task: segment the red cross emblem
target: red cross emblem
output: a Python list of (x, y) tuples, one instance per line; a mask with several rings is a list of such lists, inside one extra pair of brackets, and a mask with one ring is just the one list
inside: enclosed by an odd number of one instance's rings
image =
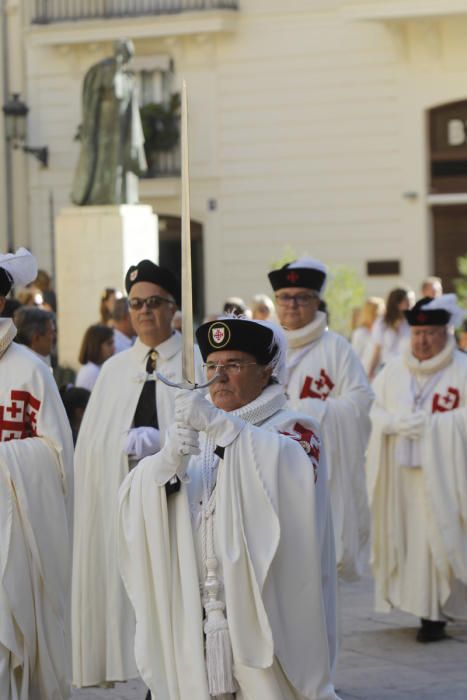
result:
[(423, 313), (419, 313), (417, 316), (417, 321), (421, 323), (425, 322), (427, 319), (427, 315)]
[(0, 405), (0, 441), (8, 441), (12, 439), (23, 439), (29, 437), (33, 437), (37, 435), (37, 415), (42, 402), (26, 391), (16, 390), (11, 390), (10, 404)]
[(459, 407), (460, 403), (460, 394), (459, 390), (453, 387), (448, 387), (445, 395), (443, 396), (437, 393), (433, 396), (432, 407), (432, 413), (443, 412), (454, 410)]
[(293, 284), (297, 282), (298, 282), (300, 277), (298, 273), (294, 272), (290, 272), (286, 275), (286, 279)]
[(208, 340), (210, 345), (215, 348), (218, 349), (225, 347), (229, 343), (231, 335), (230, 329), (228, 325), (221, 322), (217, 322), (211, 326), (210, 326), (208, 334)]
[(300, 398), (316, 398), (325, 401), (329, 396), (335, 385), (327, 373), (325, 369), (321, 369), (318, 380), (310, 376), (306, 377), (300, 394)]

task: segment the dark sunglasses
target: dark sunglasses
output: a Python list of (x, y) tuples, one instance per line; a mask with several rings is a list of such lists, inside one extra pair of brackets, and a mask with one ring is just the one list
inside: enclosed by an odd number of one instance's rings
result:
[(145, 298), (134, 297), (129, 299), (128, 302), (130, 309), (134, 310), (138, 310), (142, 309), (145, 304), (148, 309), (158, 309), (163, 303), (172, 304), (175, 302), (169, 298), (165, 298), (157, 295), (153, 295)]

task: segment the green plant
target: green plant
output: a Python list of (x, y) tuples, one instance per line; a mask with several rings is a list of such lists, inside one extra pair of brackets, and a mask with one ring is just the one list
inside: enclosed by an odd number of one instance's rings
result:
[(150, 153), (170, 151), (178, 144), (180, 136), (180, 93), (173, 93), (168, 103), (149, 103), (141, 107), (140, 111), (143, 130), (145, 141), (145, 151), (150, 161)]
[(467, 254), (458, 258), (457, 259), (457, 267), (459, 272), (461, 276), (453, 280), (453, 283), (460, 303), (463, 307), (467, 308)]
[(354, 309), (359, 307), (363, 304), (365, 297), (365, 287), (360, 277), (355, 269), (344, 265), (333, 266), (329, 269), (326, 289), (324, 297), (328, 309), (330, 320), (330, 327), (335, 331), (349, 338), (351, 332), (352, 316)]

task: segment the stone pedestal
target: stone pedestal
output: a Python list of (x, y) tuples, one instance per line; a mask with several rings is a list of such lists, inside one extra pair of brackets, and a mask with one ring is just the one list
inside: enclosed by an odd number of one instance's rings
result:
[(101, 294), (106, 287), (113, 287), (124, 292), (124, 278), (127, 268), (144, 258), (158, 262), (158, 235), (157, 218), (150, 206), (144, 205), (65, 207), (56, 218), (56, 288), (58, 304), (58, 349), (60, 365), (79, 369), (78, 356), (83, 335), (87, 327), (99, 321), (99, 310)]

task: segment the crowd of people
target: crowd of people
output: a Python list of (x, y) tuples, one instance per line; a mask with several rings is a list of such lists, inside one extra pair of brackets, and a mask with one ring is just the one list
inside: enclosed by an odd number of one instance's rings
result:
[[(67, 700), (72, 687), (101, 686), (142, 677), (151, 700), (335, 700), (334, 678), (339, 651), (339, 586), (362, 577), (370, 544), (376, 610), (387, 612), (396, 607), (419, 618), (414, 640), (424, 644), (443, 641), (449, 620), (467, 619), (467, 476), (467, 326), (455, 294), (444, 294), (438, 277), (425, 280), (418, 302), (412, 290), (399, 286), (384, 299), (369, 297), (358, 311), (351, 342), (330, 329), (323, 299), (328, 273), (322, 262), (304, 257), (269, 272), (270, 295), (257, 294), (249, 306), (239, 297), (228, 298), (221, 309), (198, 326), (191, 361), (184, 356), (179, 280), (168, 270), (144, 259), (127, 269), (124, 294), (110, 287), (102, 292), (99, 321), (86, 330), (79, 354), (80, 369), (73, 381), (61, 386), (55, 352), (55, 300), (49, 279), (40, 283), (33, 256), (23, 251), (0, 257), (0, 624), (0, 697), (4, 700)], [(14, 303), (11, 289), (30, 290), (24, 304)], [(186, 389), (187, 370), (193, 363), (195, 385)]]

